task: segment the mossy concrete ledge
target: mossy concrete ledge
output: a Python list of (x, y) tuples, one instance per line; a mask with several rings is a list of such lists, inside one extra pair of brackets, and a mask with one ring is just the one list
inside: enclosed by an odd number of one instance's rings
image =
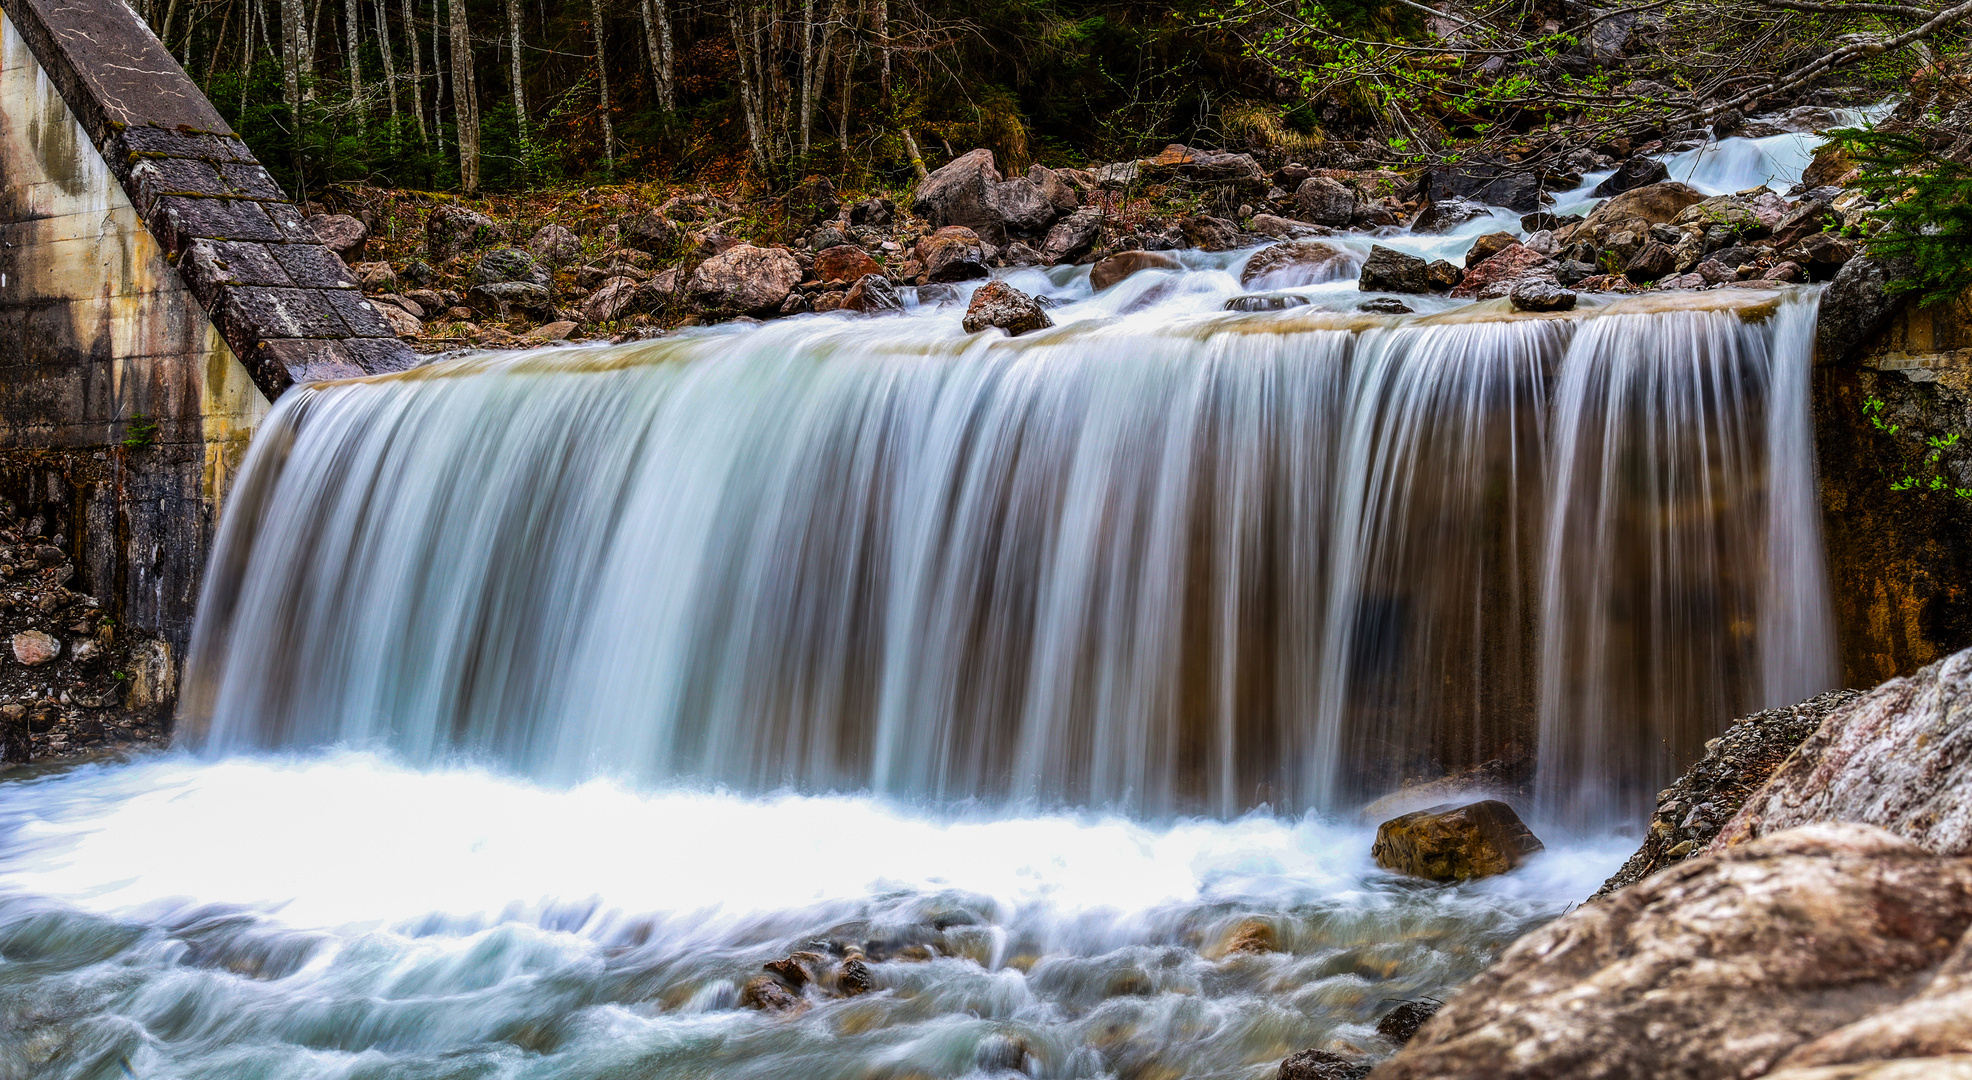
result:
[[(168, 717), (220, 505), (268, 404), (295, 383), (401, 370), (418, 360), (363, 297), (344, 263), (315, 237), (302, 215), (135, 14), (120, 0), (0, 0), (0, 498), (17, 516), (0, 516), (0, 705), (23, 705), (38, 747), (81, 746), (81, 731), (114, 741), (119, 711)], [(15, 634), (46, 634), (62, 643), (57, 658), (28, 663), (7, 646)]]

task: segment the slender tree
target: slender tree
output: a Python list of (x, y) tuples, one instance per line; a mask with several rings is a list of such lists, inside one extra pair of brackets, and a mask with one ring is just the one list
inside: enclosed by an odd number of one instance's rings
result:
[(395, 63), (385, 0), (374, 0), (380, 57), (389, 100), (389, 107), (393, 133), (397, 130), (400, 113), (400, 88)]
[(599, 105), (605, 166), (614, 169), (614, 140), (605, 46), (603, 0), (591, 0), (591, 17), (593, 32), (595, 59), (598, 82)]
[(462, 188), (467, 196), (477, 195), (480, 180), (479, 143), (479, 121), (474, 90), (473, 58), (469, 31), (466, 20), (465, 0), (448, 0), (452, 67), (452, 92)]
[(402, 22), (411, 60), (411, 97), (415, 121), (419, 132), (420, 146), (428, 144), (429, 134), (426, 125), (423, 103), (423, 86), (422, 51), (417, 35), (416, 23), (411, 0), (401, 0), (402, 10)]
[(281, 51), (284, 90), (295, 135), (300, 133), (302, 94), (302, 56), (304, 49), (302, 22), (304, 15), (302, 0), (280, 0), (282, 32)]
[(673, 85), (673, 33), (667, 0), (640, 0), (640, 13), (653, 75), (654, 88), (660, 108), (667, 113), (675, 111), (675, 93)]
[(520, 0), (507, 0), (505, 5), (509, 39), (510, 63), (510, 78), (519, 144), (523, 163), (531, 158), (531, 151), (525, 95), (522, 50), (521, 9)]
[(360, 60), (360, 6), (358, 0), (345, 0), (345, 24), (350, 100), (355, 107), (355, 117), (360, 128), (365, 118), (362, 107), (362, 80)]

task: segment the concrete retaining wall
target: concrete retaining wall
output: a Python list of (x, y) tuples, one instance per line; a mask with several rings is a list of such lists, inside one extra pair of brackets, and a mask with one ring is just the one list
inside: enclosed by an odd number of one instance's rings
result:
[[(168, 708), (217, 514), (254, 429), (272, 399), (297, 382), (400, 370), (416, 360), (359, 292), (342, 260), (321, 244), (273, 180), (122, 0), (0, 1), (0, 498), (12, 504), (19, 551), (0, 550), (0, 630), (51, 594), (92, 596), (119, 629), (115, 658), (93, 666), (62, 660), (25, 669), (0, 639), (0, 698), (48, 697), (114, 676), (130, 707)], [(74, 564), (57, 574), (22, 556), (32, 542), (58, 545)]]

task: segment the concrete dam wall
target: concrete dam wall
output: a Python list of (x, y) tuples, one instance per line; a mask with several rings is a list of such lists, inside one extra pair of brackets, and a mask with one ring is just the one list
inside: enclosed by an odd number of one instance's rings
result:
[(0, 745), (13, 746), (9, 725), (50, 729), (91, 721), (86, 702), (117, 712), (168, 713), (221, 500), (268, 404), (294, 383), (408, 368), (415, 358), (362, 296), (341, 259), (320, 243), (283, 192), (133, 12), (118, 0), (8, 0), (0, 9), (0, 503)]

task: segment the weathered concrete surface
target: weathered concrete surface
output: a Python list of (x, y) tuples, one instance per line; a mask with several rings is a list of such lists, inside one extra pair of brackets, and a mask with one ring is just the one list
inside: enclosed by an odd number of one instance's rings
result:
[(1905, 302), (1884, 327), (1848, 356), (1821, 355), (1813, 390), (1825, 532), (1847, 686), (1868, 686), (1918, 669), (1972, 643), (1972, 292), (1954, 302), (1925, 308)]
[[(17, 514), (18, 530), (61, 549), (72, 575), (20, 568), (0, 583), (0, 610), (66, 611), (92, 597), (113, 627), (122, 702), (132, 708), (169, 709), (220, 501), (270, 400), (296, 382), (399, 370), (417, 362), (279, 188), (130, 9), (118, 0), (4, 0), (0, 17), (0, 494)], [(39, 702), (102, 698), (88, 679), (113, 677), (104, 661), (27, 669), (0, 656), (0, 697)]]

